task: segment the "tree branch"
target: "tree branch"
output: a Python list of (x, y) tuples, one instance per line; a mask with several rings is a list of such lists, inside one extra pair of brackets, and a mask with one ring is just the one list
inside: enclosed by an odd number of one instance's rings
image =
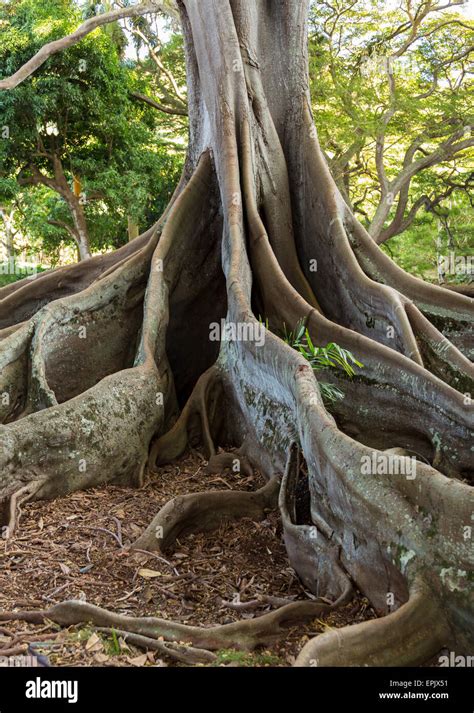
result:
[(65, 229), (73, 238), (77, 242), (79, 242), (77, 231), (71, 226), (64, 221), (52, 219), (48, 219), (47, 222), (48, 224)]
[(155, 0), (134, 6), (119, 8), (90, 18), (84, 22), (72, 33), (60, 39), (52, 41), (46, 44), (14, 74), (0, 81), (0, 90), (13, 89), (26, 79), (41, 66), (51, 56), (78, 43), (87, 35), (100, 26), (111, 23), (123, 18), (161, 11), (176, 17), (173, 3), (169, 0), (161, 2)]
[(138, 92), (131, 92), (131, 96), (141, 101), (146, 103), (156, 109), (171, 115), (187, 116), (188, 113), (186, 109), (168, 107), (145, 95)]
[(474, 137), (465, 139), (454, 143), (459, 135), (459, 131), (447, 140), (430, 153), (415, 161), (413, 161), (404, 168), (392, 185), (392, 190), (395, 195), (399, 192), (406, 181), (410, 181), (417, 173), (424, 169), (446, 160), (454, 158), (458, 154), (465, 149), (474, 146)]
[(404, 186), (400, 192), (396, 213), (393, 220), (376, 238), (376, 243), (381, 244), (393, 237), (405, 231), (413, 222), (420, 209), (424, 206), (427, 210), (436, 214), (436, 208), (455, 191), (465, 191), (470, 199), (470, 191), (474, 178), (474, 172), (471, 172), (462, 183), (457, 183), (449, 178), (445, 179), (446, 190), (431, 198), (425, 194), (421, 196), (415, 201), (406, 215), (405, 212), (408, 201), (409, 193), (409, 183)]
[(34, 164), (30, 164), (26, 167), (31, 172), (32, 176), (25, 176), (22, 171), (18, 177), (17, 181), (20, 186), (32, 186), (41, 184), (62, 195), (63, 195), (61, 186), (53, 179), (43, 174)]
[(386, 70), (389, 88), (389, 92), (390, 98), (389, 105), (382, 116), (380, 126), (377, 132), (376, 141), (375, 159), (377, 172), (382, 193), (382, 196), (385, 196), (388, 190), (388, 182), (384, 162), (385, 140), (385, 134), (388, 125), (396, 112), (396, 91), (394, 74), (390, 63), (392, 58), (387, 58)]
[[(168, 80), (171, 86), (176, 99), (178, 100), (180, 104), (186, 106), (186, 100), (180, 91), (177, 83), (173, 75), (165, 66), (156, 52), (150, 40), (145, 33), (135, 26), (132, 30), (133, 34), (137, 35), (144, 43), (148, 48), (149, 53), (160, 73), (162, 73)], [(146, 25), (149, 27), (147, 21), (145, 20)]]

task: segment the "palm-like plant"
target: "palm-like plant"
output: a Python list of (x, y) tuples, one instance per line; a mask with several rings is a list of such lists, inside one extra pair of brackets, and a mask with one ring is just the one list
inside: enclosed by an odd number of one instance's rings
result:
[[(323, 347), (314, 346), (305, 323), (301, 320), (294, 331), (287, 331), (285, 324), (283, 336), (284, 341), (301, 354), (310, 364), (314, 371), (326, 368), (343, 370), (350, 379), (356, 374), (354, 367), (363, 368), (363, 364), (349, 351), (332, 342)], [(318, 382), (323, 399), (329, 404), (344, 398), (344, 393), (337, 387), (330, 383)]]

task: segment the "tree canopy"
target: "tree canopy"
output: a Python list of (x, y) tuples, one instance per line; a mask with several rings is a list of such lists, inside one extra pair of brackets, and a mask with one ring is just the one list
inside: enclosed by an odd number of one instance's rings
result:
[[(171, 194), (181, 167), (181, 152), (174, 150), (160, 134), (156, 111), (132, 96), (139, 84), (134, 66), (123, 60), (122, 30), (113, 33), (98, 29), (86, 37), (81, 43), (53, 56), (28, 82), (0, 95), (0, 107), (4, 136), (0, 143), (1, 203), (17, 202), (17, 221), (33, 241), (44, 238), (43, 249), (57, 247), (60, 241), (73, 238), (79, 245), (81, 228), (86, 231), (86, 239), (93, 250), (102, 250), (122, 244), (126, 238), (127, 221), (143, 225), (161, 214)], [(57, 0), (40, 5), (30, 0), (15, 0), (2, 6), (0, 20), (8, 29), (0, 34), (0, 64), (4, 75), (10, 74), (27, 60), (33, 46), (36, 51), (45, 43), (71, 31), (82, 18), (82, 11), (70, 0)]]
[[(377, 242), (382, 243), (413, 227), (413, 241), (421, 245), (416, 257), (426, 267), (425, 259), (427, 247), (432, 257), (440, 219), (453, 207), (453, 217), (459, 227), (459, 239), (464, 248), (459, 213), (474, 215), (472, 201), (474, 183), (473, 38), (474, 23), (463, 11), (464, 2), (419, 2), (415, 3), (355, 2), (337, 1), (311, 4), (309, 48), (313, 103), (322, 145), (339, 187), (354, 210)], [(406, 260), (404, 266), (417, 270), (416, 261)], [(413, 242), (404, 240), (402, 247), (410, 252)], [(393, 242), (393, 248), (400, 260), (404, 257)], [(426, 219), (425, 210), (436, 218)]]
[[(454, 247), (469, 252), (469, 235), (473, 221), (474, 139), (472, 100), (472, 21), (463, 10), (464, 2), (392, 4), (378, 1), (339, 2), (310, 4), (308, 51), (312, 98), (321, 144), (341, 192), (372, 235), (404, 267), (431, 280), (436, 278), (436, 255)], [(179, 25), (159, 14), (133, 16), (124, 8), (121, 21), (105, 25), (88, 34), (80, 43), (50, 57), (27, 82), (0, 96), (1, 108), (9, 138), (0, 142), (0, 204), (3, 208), (5, 236), (8, 219), (27, 240), (32, 251), (41, 249), (57, 261), (59, 245), (78, 239), (74, 216), (74, 190), (80, 195), (76, 212), (82, 213), (92, 251), (103, 250), (118, 245), (161, 212), (177, 181), (187, 140), (187, 105), (183, 42)], [(0, 29), (1, 76), (10, 76), (30, 59), (32, 51), (73, 32), (81, 21), (100, 19), (93, 3), (76, 4), (73, 0), (50, 0), (40, 5), (32, 0), (11, 0), (1, 7)], [(59, 191), (54, 186), (53, 156), (57, 156), (70, 190)]]

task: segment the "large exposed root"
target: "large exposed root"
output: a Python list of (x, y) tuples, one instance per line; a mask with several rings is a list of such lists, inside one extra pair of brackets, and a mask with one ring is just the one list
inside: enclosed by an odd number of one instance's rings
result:
[(150, 240), (160, 233), (175, 201), (185, 187), (187, 177), (183, 174), (165, 211), (157, 223), (133, 240), (115, 251), (100, 255), (96, 255), (89, 259), (73, 265), (69, 265), (45, 272), (8, 284), (0, 289), (0, 330), (29, 319), (45, 305), (55, 300), (82, 292), (95, 282), (108, 276), (128, 262), (130, 258), (143, 252)]
[(474, 341), (470, 327), (474, 318), (473, 299), (454, 290), (447, 291), (442, 287), (427, 283), (405, 272), (392, 261), (379, 247), (367, 233), (363, 227), (351, 214), (347, 218), (348, 235), (355, 254), (365, 272), (373, 279), (394, 287), (415, 303), (422, 312), (426, 314), (439, 330), (471, 360), (474, 356)]
[(160, 654), (170, 659), (190, 665), (205, 663), (209, 664), (216, 660), (216, 655), (205, 649), (200, 649), (173, 642), (166, 642), (162, 640), (120, 630), (103, 627), (98, 627), (97, 631), (104, 633), (122, 637), (125, 643), (129, 643), (136, 647), (151, 651), (156, 651)]
[(110, 612), (94, 605), (80, 601), (71, 600), (55, 605), (48, 610), (40, 611), (10, 612), (0, 614), (0, 621), (21, 620), (33, 623), (42, 623), (46, 620), (52, 621), (62, 626), (69, 626), (84, 623), (121, 630), (154, 639), (161, 637), (168, 642), (189, 642), (195, 647), (210, 650), (218, 650), (228, 648), (251, 650), (279, 639), (292, 627), (312, 620), (338, 606), (339, 602), (332, 604), (313, 601), (297, 601), (255, 618), (214, 627), (202, 628), (185, 625), (153, 617), (130, 617)]
[(216, 411), (216, 406), (221, 395), (220, 386), (220, 377), (218, 371), (214, 365), (200, 377), (192, 393), (174, 426), (166, 433), (157, 439), (151, 449), (149, 461), (152, 468), (180, 457), (188, 445), (196, 441), (196, 437), (202, 439), (208, 458), (217, 454), (211, 430), (211, 420), (209, 413), (214, 415)]
[[(279, 506), (282, 518), (285, 544), (290, 561), (306, 586), (316, 595), (349, 601), (353, 590), (352, 583), (341, 565), (339, 558), (339, 545), (331, 540), (333, 534), (322, 519), (313, 519), (311, 513), (307, 512), (296, 502), (297, 493), (301, 496), (301, 486), (308, 488), (307, 475), (303, 475), (307, 482), (301, 482), (301, 454), (296, 444), (291, 445), (279, 495)], [(306, 516), (309, 522), (302, 524), (298, 521)], [(309, 501), (305, 504), (309, 508)]]
[(158, 240), (156, 234), (140, 252), (127, 260), (124, 265), (77, 296), (67, 297), (50, 304), (34, 317), (35, 332), (30, 351), (31, 369), (28, 400), (25, 412), (32, 412), (67, 401), (84, 392), (108, 375), (133, 366), (137, 349), (137, 342), (142, 319), (143, 301), (149, 270), (149, 264)]
[(303, 648), (297, 658), (295, 666), (416, 666), (426, 662), (450, 642), (451, 634), (442, 608), (430, 589), (422, 580), (418, 580), (411, 589), (409, 601), (394, 612), (384, 617), (324, 633), (310, 640)]
[(34, 328), (32, 323), (26, 322), (17, 329), (11, 332), (0, 341), (0, 423), (5, 423), (16, 418), (24, 408), (28, 387), (28, 353)]
[[(206, 193), (210, 167), (208, 158), (205, 154), (195, 173), (170, 210), (159, 245), (155, 248), (156, 240), (150, 238), (144, 249), (151, 260), (144, 260), (142, 253), (133, 254), (127, 262), (82, 293), (78, 303), (67, 298), (54, 302), (33, 318), (35, 333), (31, 354), (32, 370), (30, 377), (30, 410), (37, 411), (0, 428), (0, 465), (2, 476), (0, 483), (0, 500), (9, 499), (27, 485), (41, 481), (41, 488), (35, 489), (35, 497), (56, 497), (64, 493), (110, 481), (140, 485), (148, 457), (149, 443), (156, 432), (162, 431), (170, 416), (176, 409), (174, 386), (166, 355), (166, 328), (168, 321), (167, 286), (178, 270), (180, 254), (193, 234), (196, 216), (200, 209), (194, 202)], [(95, 372), (97, 384), (80, 382), (79, 394), (66, 392), (61, 399), (51, 387), (52, 383), (63, 389), (77, 382), (61, 371), (56, 381), (52, 375), (65, 366), (82, 373), (79, 368), (68, 362), (66, 346), (72, 359), (77, 358), (77, 344), (60, 340), (64, 332), (83, 329), (94, 335), (94, 329), (102, 321), (96, 317), (114, 305), (126, 305), (142, 299), (144, 285), (139, 285), (135, 294), (128, 294), (147, 274), (150, 264), (151, 274), (143, 308), (145, 316), (139, 342), (134, 347), (131, 363), (114, 366), (110, 375)], [(13, 353), (9, 340), (29, 340), (29, 332), (17, 330), (0, 343), (0, 352)], [(52, 349), (55, 357), (50, 371), (47, 360)], [(97, 319), (89, 325), (87, 321), (91, 309)], [(175, 252), (171, 260), (166, 260), (171, 244)], [(85, 372), (94, 383), (94, 368)], [(86, 349), (87, 359), (92, 357), (94, 349)], [(103, 361), (99, 359), (96, 363), (99, 370), (104, 368)], [(163, 263), (167, 263), (166, 282), (163, 275)], [(51, 345), (48, 335), (50, 331), (54, 338)], [(61, 353), (55, 352), (55, 346), (62, 347)], [(121, 332), (111, 320), (116, 333)], [(100, 327), (95, 337), (100, 340)]]
[(190, 533), (205, 532), (216, 529), (223, 523), (248, 517), (255, 521), (264, 519), (269, 512), (277, 507), (279, 487), (279, 479), (274, 479), (255, 492), (240, 491), (226, 492), (206, 492), (191, 494), (174, 498), (163, 507), (143, 534), (139, 537), (134, 546), (140, 549), (150, 551), (157, 549), (165, 551), (171, 548), (179, 537)]
[(29, 319), (44, 306), (54, 300), (78, 293), (86, 289), (94, 282), (123, 264), (131, 256), (139, 252), (156, 232), (158, 226), (154, 226), (133, 241), (114, 252), (96, 256), (80, 263), (45, 272), (10, 284), (0, 289), (0, 325), (1, 329)]
[[(244, 124), (244, 188), (251, 235), (250, 248), (253, 272), (256, 277), (264, 311), (274, 328), (293, 328), (302, 321), (306, 323), (314, 344), (322, 347), (332, 341), (351, 351), (364, 365), (363, 371), (353, 379), (342, 378), (338, 384), (346, 397), (333, 406), (346, 432), (377, 448), (385, 448), (395, 445), (409, 448), (429, 459), (439, 452), (438, 467), (449, 472), (463, 473), (471, 467), (470, 443), (472, 438), (472, 408), (461, 395), (431, 375), (427, 370), (393, 350), (351, 330), (332, 322), (311, 307), (290, 285), (281, 270), (270, 247), (264, 227), (258, 216), (251, 179), (252, 174), (248, 144), (248, 129)], [(456, 374), (455, 381), (460, 390), (465, 384), (453, 368), (445, 369), (444, 377)], [(373, 428), (374, 410), (379, 408), (378, 429)], [(372, 399), (373, 407), (369, 410), (364, 407)], [(328, 375), (333, 381), (338, 377), (333, 373)], [(377, 393), (377, 400), (373, 398), (374, 389)], [(405, 374), (400, 380), (400, 370)], [(406, 408), (400, 408), (401, 402)]]

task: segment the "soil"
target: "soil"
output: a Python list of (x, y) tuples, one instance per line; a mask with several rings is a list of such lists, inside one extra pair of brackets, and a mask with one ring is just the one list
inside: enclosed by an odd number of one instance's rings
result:
[[(175, 495), (214, 489), (254, 490), (264, 484), (262, 475), (244, 476), (228, 470), (216, 475), (205, 473), (206, 462), (197, 450), (147, 478), (143, 489), (108, 486), (71, 494), (58, 500), (28, 503), (24, 506), (16, 534), (9, 540), (0, 540), (0, 611), (45, 608), (66, 599), (81, 599), (129, 616), (152, 615), (194, 625), (209, 626), (260, 615), (274, 606), (263, 603), (253, 610), (239, 609), (237, 604), (255, 600), (264, 595), (294, 600), (311, 597), (289, 565), (283, 541), (278, 513), (272, 513), (262, 523), (246, 519), (203, 535), (190, 535), (179, 541), (173, 552), (163, 555), (132, 551), (128, 548), (166, 502)], [(158, 654), (126, 645), (122, 639), (95, 632), (91, 626), (83, 625), (60, 630), (55, 624), (37, 625), (5, 621), (0, 628), (0, 664), (4, 656), (32, 654), (39, 656), (40, 664), (52, 666), (170, 666), (183, 665), (160, 658)], [(270, 648), (251, 653), (230, 650), (219, 652), (214, 666), (289, 666), (307, 639), (327, 629), (365, 620), (376, 616), (368, 601), (359, 593), (350, 604), (307, 625), (289, 631), (286, 637)]]

